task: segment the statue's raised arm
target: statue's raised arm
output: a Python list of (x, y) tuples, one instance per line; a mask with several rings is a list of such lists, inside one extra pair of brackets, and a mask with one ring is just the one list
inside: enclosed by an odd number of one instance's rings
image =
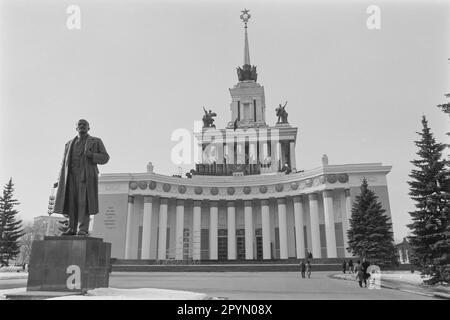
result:
[(286, 106), (288, 102), (286, 101), (282, 108), (284, 109)]

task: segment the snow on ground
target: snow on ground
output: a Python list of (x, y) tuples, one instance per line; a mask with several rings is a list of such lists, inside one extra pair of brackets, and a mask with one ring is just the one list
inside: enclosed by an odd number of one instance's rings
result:
[[(86, 295), (76, 295), (57, 297), (49, 299), (47, 300), (204, 300), (210, 298), (206, 294), (187, 291), (182, 291), (150, 288), (128, 289), (104, 288), (98, 288), (93, 290), (89, 290)], [(0, 290), (0, 300), (5, 300), (6, 294), (11, 294), (22, 293), (26, 291), (26, 288), (16, 288), (10, 289)]]
[[(428, 278), (421, 278), (420, 272), (416, 272), (412, 273), (409, 271), (388, 271), (386, 272), (382, 272), (380, 276), (380, 280), (383, 281), (383, 279), (388, 280), (393, 280), (407, 283), (417, 285), (423, 284), (423, 281)], [(356, 274), (351, 274), (345, 273), (347, 274), (338, 274), (334, 276), (342, 279), (352, 280), (356, 280)]]
[(381, 280), (385, 279), (388, 280), (395, 280), (412, 284), (414, 284), (418, 285), (423, 284), (424, 279), (425, 280), (429, 278), (427, 277), (422, 278), (422, 277), (419, 272), (413, 272), (415, 273), (408, 272), (404, 272), (406, 273), (382, 273), (381, 276)]
[(26, 291), (26, 288), (15, 288), (11, 289), (8, 289), (0, 290), (0, 300), (5, 300), (7, 294), (13, 294), (20, 293)]
[(53, 298), (48, 300), (203, 300), (209, 298), (206, 294), (187, 291), (182, 291), (150, 288), (128, 289), (104, 288), (98, 288), (93, 290), (89, 290), (86, 295), (76, 295)]
[(17, 279), (27, 279), (28, 277), (28, 273), (26, 272), (2, 272), (4, 271), (0, 272), (0, 280)]

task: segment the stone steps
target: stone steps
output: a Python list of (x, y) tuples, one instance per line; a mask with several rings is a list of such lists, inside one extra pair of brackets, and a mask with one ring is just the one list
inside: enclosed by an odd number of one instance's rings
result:
[[(142, 265), (130, 264), (112, 265), (112, 271), (115, 272), (299, 272), (300, 268), (298, 264), (270, 264), (267, 263), (263, 264), (209, 264), (187, 265)], [(336, 264), (314, 264), (312, 267), (312, 271), (341, 271), (341, 266)]]
[[(288, 259), (280, 260), (276, 259), (264, 260), (199, 260), (201, 261), (183, 260), (179, 261), (173, 260), (168, 260), (167, 262), (161, 261), (158, 262), (156, 259), (111, 259), (111, 263), (114, 265), (163, 265), (167, 264), (174, 265), (235, 265), (247, 264), (246, 265), (253, 264), (257, 265), (266, 264), (291, 264), (298, 265), (301, 260), (309, 260), (312, 265), (317, 264), (326, 264), (341, 265), (344, 259), (345, 258), (330, 258), (308, 259), (302, 259), (290, 258)], [(350, 260), (346, 258), (347, 263)], [(356, 262), (357, 258), (352, 260)]]

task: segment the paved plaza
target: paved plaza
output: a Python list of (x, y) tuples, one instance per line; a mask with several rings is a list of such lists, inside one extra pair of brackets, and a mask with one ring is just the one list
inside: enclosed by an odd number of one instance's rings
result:
[(347, 299), (355, 300), (364, 299), (372, 300), (385, 299), (432, 299), (426, 296), (389, 289), (373, 289), (359, 288), (357, 282), (335, 279), (328, 276), (337, 272), (314, 272), (311, 279), (302, 279), (300, 273), (290, 272), (232, 272), (196, 273), (192, 272), (186, 273), (142, 273), (116, 272), (111, 274), (110, 287), (119, 288), (131, 288), (148, 287), (168, 289), (194, 291), (208, 294), (209, 296), (224, 297), (231, 299)]
[[(433, 298), (413, 293), (384, 288), (376, 289), (359, 288), (356, 281), (341, 280), (328, 277), (337, 272), (314, 272), (311, 279), (302, 279), (300, 273), (292, 272), (185, 272), (159, 272), (155, 273), (145, 272), (112, 272), (110, 279), (110, 288), (151, 288), (181, 290), (204, 293), (210, 296), (232, 299), (258, 299), (265, 300), (288, 299), (336, 299), (359, 300), (376, 300), (385, 299), (390, 300), (433, 299)], [(13, 288), (26, 287), (26, 279), (2, 279), (0, 283), (0, 290)]]

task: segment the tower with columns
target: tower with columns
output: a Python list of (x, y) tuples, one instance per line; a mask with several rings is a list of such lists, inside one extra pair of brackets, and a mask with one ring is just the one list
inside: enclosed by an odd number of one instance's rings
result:
[[(251, 65), (247, 25), (250, 18), (249, 10), (244, 10), (241, 16), (244, 26), (244, 61), (242, 67), (237, 67), (238, 83), (231, 88), (230, 120), (226, 128), (206, 127), (196, 134), (202, 162), (196, 165), (195, 173), (191, 179), (155, 174), (153, 167), (142, 173), (116, 173), (102, 174), (99, 179), (99, 192), (100, 212), (95, 216), (92, 235), (101, 237), (112, 244), (112, 256), (121, 259), (142, 259), (152, 263), (168, 260), (191, 261), (270, 260), (302, 259), (312, 254), (313, 258), (341, 259), (352, 257), (348, 251), (347, 235), (352, 203), (359, 190), (362, 178), (366, 178), (390, 217), (390, 208), (386, 176), (392, 168), (378, 163), (346, 164), (337, 165), (329, 164), (328, 157), (324, 155), (320, 166), (311, 170), (297, 171), (296, 150), (298, 129), (285, 122), (271, 126), (267, 124), (264, 86), (258, 84), (256, 67)], [(288, 174), (281, 172), (282, 164), (287, 164), (292, 171)]]

